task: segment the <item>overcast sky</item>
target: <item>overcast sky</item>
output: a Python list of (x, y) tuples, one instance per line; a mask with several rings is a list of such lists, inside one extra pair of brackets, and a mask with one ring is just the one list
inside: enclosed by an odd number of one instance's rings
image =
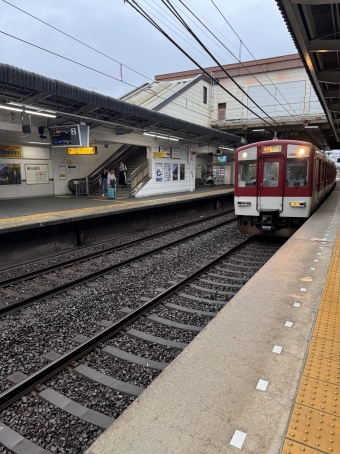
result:
[[(154, 75), (196, 68), (194, 64), (190, 61), (131, 7), (122, 0), (9, 0), (12, 4), (67, 33), (152, 79)], [(274, 0), (214, 0), (232, 26), (256, 58), (264, 58), (291, 54), (297, 52)], [(12, 65), (91, 90), (116, 97), (121, 96), (134, 88), (130, 86), (67, 61), (0, 33), (0, 62)], [(0, 31), (7, 33), (107, 74), (120, 80), (120, 65), (65, 36), (0, 0)], [(148, 9), (160, 25), (203, 66), (215, 65), (211, 59), (198, 49), (199, 45), (181, 34), (182, 28), (168, 12), (161, 0), (137, 0), (141, 5)], [(184, 0), (185, 4), (193, 8), (202, 20), (238, 58), (240, 45), (238, 39), (216, 9), (210, 0)], [(222, 63), (231, 63), (235, 61), (226, 50), (218, 46), (209, 39), (207, 31), (201, 32), (192, 22), (188, 22)], [(150, 80), (123, 68), (123, 81), (138, 86)], [(172, 1), (180, 10), (195, 20), (178, 0)], [(243, 46), (242, 61), (252, 60)]]

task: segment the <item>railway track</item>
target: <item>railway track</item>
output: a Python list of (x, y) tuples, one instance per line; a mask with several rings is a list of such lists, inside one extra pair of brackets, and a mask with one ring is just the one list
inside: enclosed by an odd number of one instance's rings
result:
[[(168, 289), (157, 288), (157, 296), (142, 296), (143, 304), (112, 304), (111, 317), (101, 321), (101, 330), (85, 338), (80, 343), (5, 391), (0, 397), (0, 444), (6, 445), (1, 452), (10, 449), (9, 440), (17, 440), (34, 454), (39, 452), (80, 453), (84, 451), (101, 433), (161, 372), (250, 278), (279, 248), (278, 244), (270, 244), (250, 238), (240, 241), (240, 236), (236, 244), (227, 246), (227, 251), (209, 260), (205, 265), (197, 267), (185, 276), (180, 274), (174, 275), (173, 280), (167, 281)], [(173, 257), (169, 251), (163, 258)]]
[[(178, 244), (182, 241), (209, 231), (220, 225), (228, 224), (236, 219), (233, 213), (233, 209), (231, 209), (204, 219), (173, 225), (155, 229), (151, 233), (136, 237), (135, 235), (107, 243), (107, 242), (72, 253), (68, 253), (56, 256), (51, 259), (34, 262), (21, 268), (22, 272), (18, 274), (15, 267), (0, 272), (0, 316), (22, 307), (27, 306), (40, 299), (45, 298), (90, 280), (102, 274), (144, 257), (153, 252), (158, 252), (169, 246)], [(142, 253), (139, 248), (145, 249)]]

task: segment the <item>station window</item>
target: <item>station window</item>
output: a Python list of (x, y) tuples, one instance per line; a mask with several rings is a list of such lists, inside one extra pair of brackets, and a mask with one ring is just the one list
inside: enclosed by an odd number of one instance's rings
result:
[(304, 159), (287, 159), (286, 180), (286, 186), (306, 186), (308, 183), (308, 158)]
[(257, 185), (256, 184), (256, 161), (254, 160), (248, 160), (250, 161), (239, 162), (238, 169), (238, 187), (253, 186)]
[(218, 120), (221, 121), (225, 120), (226, 118), (226, 103), (219, 103), (218, 106)]
[(207, 104), (207, 87), (204, 86), (203, 89), (203, 103), (206, 104)]

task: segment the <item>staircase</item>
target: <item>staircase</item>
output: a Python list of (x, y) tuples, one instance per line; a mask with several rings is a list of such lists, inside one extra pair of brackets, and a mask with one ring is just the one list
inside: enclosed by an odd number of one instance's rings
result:
[(131, 194), (131, 176), (146, 160), (146, 149), (141, 147), (139, 151), (132, 154), (130, 157), (123, 161), (127, 168), (127, 184), (125, 188), (121, 188), (119, 184), (119, 164), (115, 170), (116, 180), (116, 198), (128, 198)]
[[(114, 154), (96, 169), (86, 178), (71, 179), (68, 183), (69, 188), (74, 194), (76, 191), (76, 182), (78, 182), (78, 194), (81, 194), (93, 196), (101, 196), (100, 176), (105, 168), (109, 170), (113, 169), (117, 178), (116, 183), (116, 197), (121, 198), (126, 198), (131, 196), (131, 176), (147, 159), (146, 148), (144, 147), (124, 145), (117, 150)], [(119, 165), (122, 160), (127, 167), (127, 185), (125, 188), (121, 188), (118, 183), (119, 177)]]

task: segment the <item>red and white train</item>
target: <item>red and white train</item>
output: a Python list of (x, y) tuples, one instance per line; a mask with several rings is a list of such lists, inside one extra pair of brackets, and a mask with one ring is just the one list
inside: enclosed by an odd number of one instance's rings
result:
[(321, 204), (333, 189), (336, 181), (336, 165), (315, 147), (311, 143), (286, 140), (270, 140), (247, 145), (235, 150), (235, 186), (234, 190), (235, 200), (235, 213), (238, 217), (238, 229), (243, 233), (261, 235), (291, 236), (311, 215)]

